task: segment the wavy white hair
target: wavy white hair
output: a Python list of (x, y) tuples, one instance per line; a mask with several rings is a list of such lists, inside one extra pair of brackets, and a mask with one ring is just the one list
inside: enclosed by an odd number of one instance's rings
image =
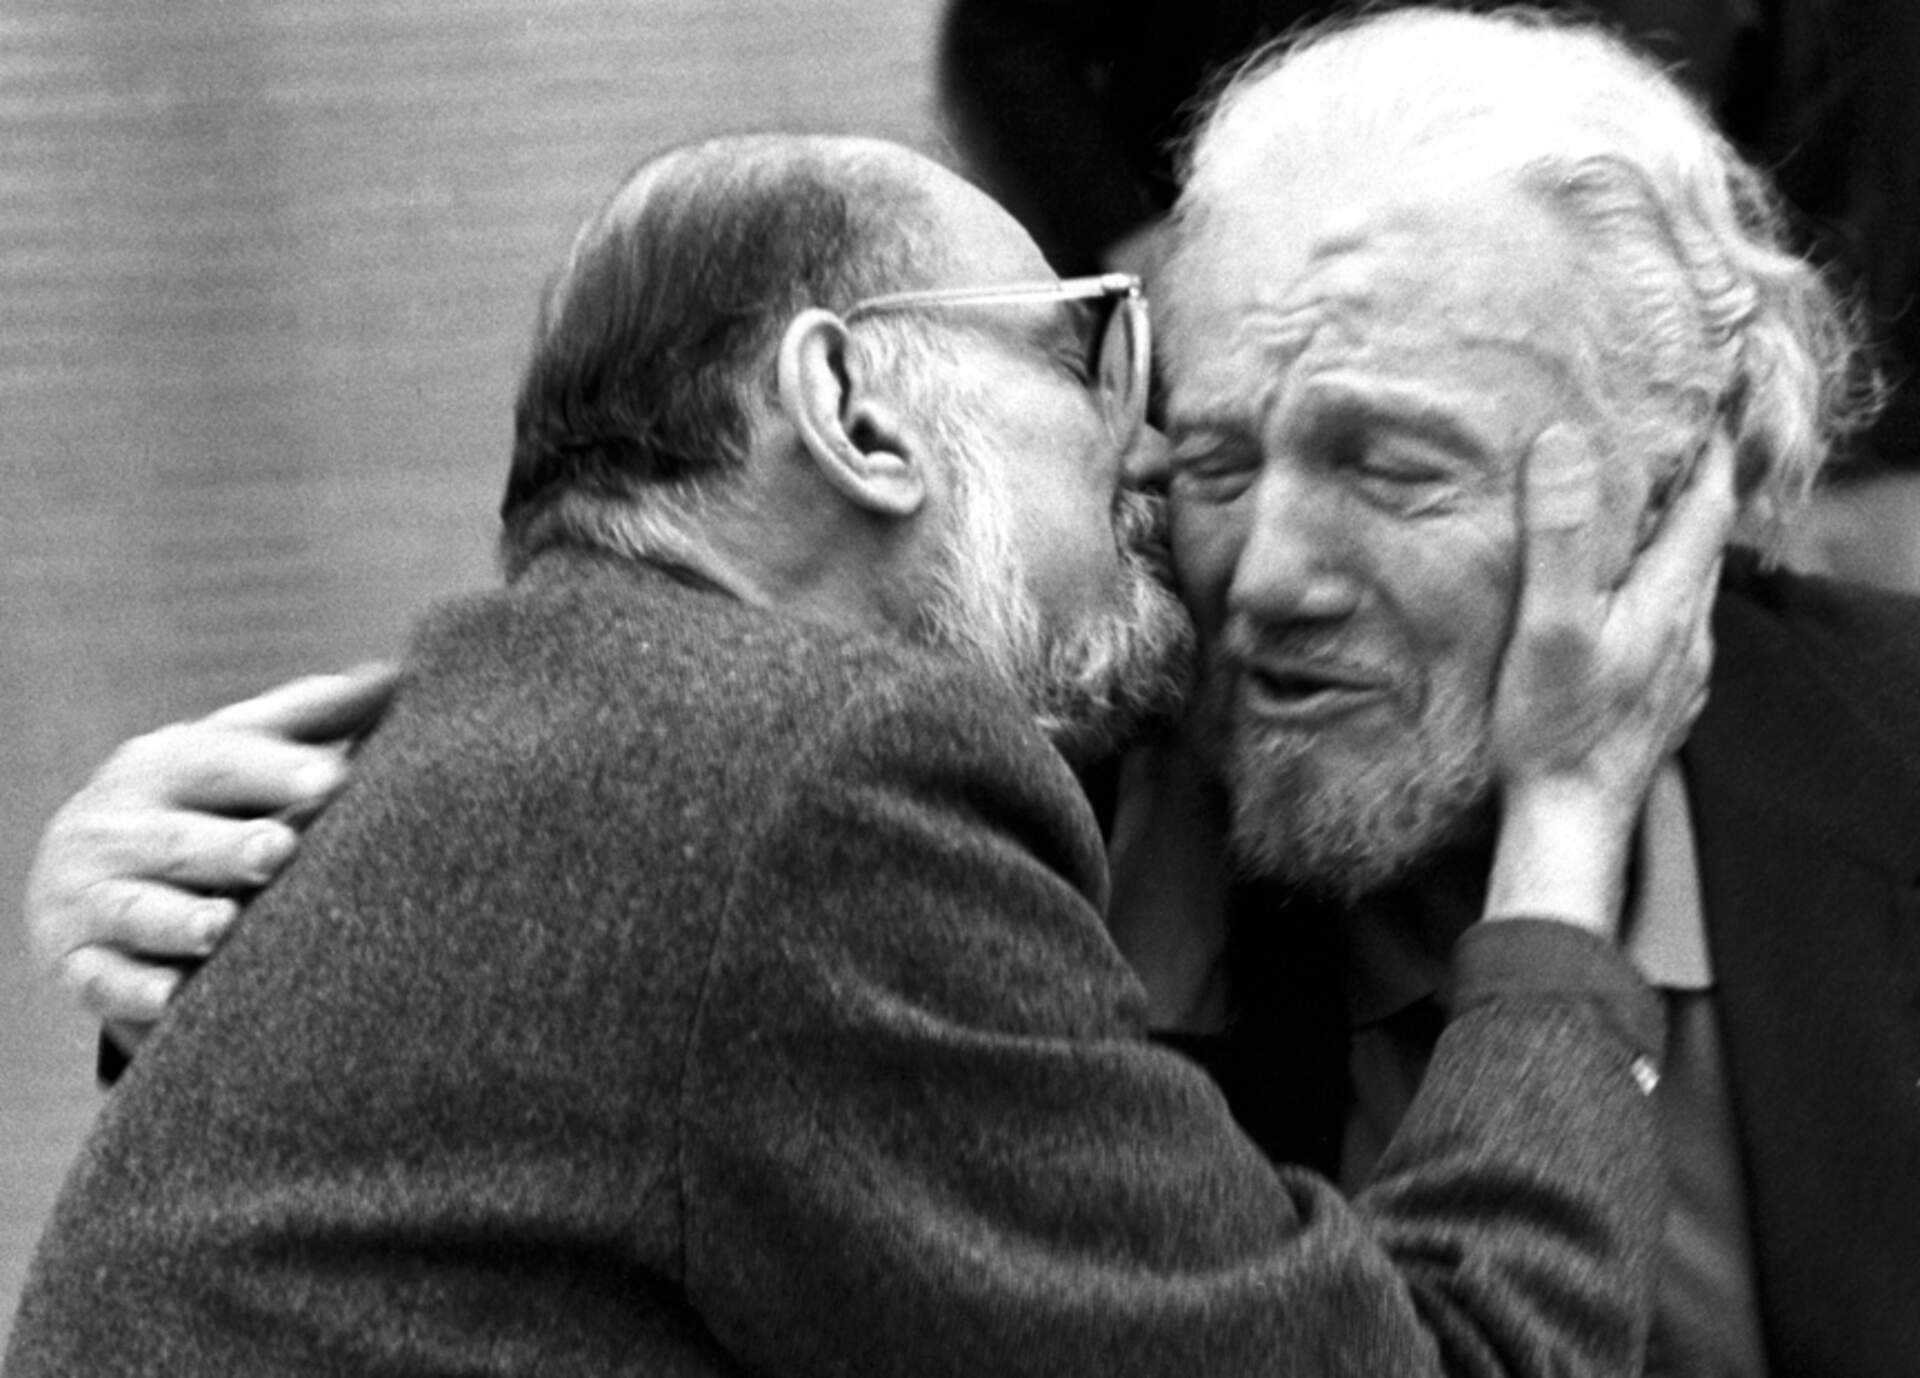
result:
[[(1699, 453), (1714, 423), (1725, 424), (1736, 446), (1740, 490), (1761, 543), (1773, 549), (1838, 441), (1872, 419), (1881, 388), (1864, 354), (1856, 313), (1790, 245), (1781, 204), (1762, 174), (1742, 160), (1695, 100), (1661, 70), (1603, 30), (1519, 7), (1484, 16), (1411, 7), (1322, 26), (1256, 55), (1222, 83), (1188, 145), (1170, 278), (1178, 282), (1181, 254), (1203, 252), (1204, 228), (1215, 209), (1276, 184), (1297, 168), (1371, 169), (1403, 186), (1500, 179), (1531, 192), (1562, 215), (1589, 252), (1580, 267), (1589, 380), (1613, 415), (1612, 451), (1641, 454), (1672, 475)], [(1170, 331), (1182, 331), (1178, 290), (1163, 294)]]

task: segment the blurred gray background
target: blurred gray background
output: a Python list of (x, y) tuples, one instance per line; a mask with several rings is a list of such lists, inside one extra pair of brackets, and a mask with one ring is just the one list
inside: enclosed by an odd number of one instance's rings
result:
[(432, 597), (489, 582), (494, 503), (504, 474), (513, 386), (538, 287), (581, 217), (647, 151), (706, 133), (770, 127), (872, 132), (938, 151), (929, 61), (939, 0), (306, 0), (175, 0), (154, 6), (96, 0), (8, 0), (0, 22), (0, 758), (0, 1341), (13, 1311), (32, 1242), (101, 1097), (91, 1081), (93, 1028), (32, 965), (17, 912), (33, 841), (49, 813), (123, 736), (208, 709), (292, 675), (397, 654), (412, 616)]

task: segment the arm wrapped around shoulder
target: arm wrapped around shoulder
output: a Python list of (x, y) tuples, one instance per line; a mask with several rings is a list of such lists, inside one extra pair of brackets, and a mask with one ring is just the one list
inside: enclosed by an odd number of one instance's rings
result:
[(795, 777), (750, 856), (715, 955), (685, 1083), (688, 1295), (731, 1351), (790, 1373), (1045, 1374), (1631, 1374), (1638, 1362), (1661, 1199), (1651, 1120), (1626, 1067), (1635, 1051), (1590, 1010), (1588, 994), (1477, 1001), (1399, 1143), (1396, 1176), (1356, 1209), (1326, 1180), (1266, 1163), (1195, 1066), (1144, 1039), (1142, 990), (1106, 936), (1097, 907), (1097, 839), (1063, 765), (978, 686), (936, 680), (852, 703)]

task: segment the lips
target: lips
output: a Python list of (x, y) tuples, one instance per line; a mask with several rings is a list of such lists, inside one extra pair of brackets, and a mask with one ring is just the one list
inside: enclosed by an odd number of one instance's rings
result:
[(1298, 727), (1318, 726), (1389, 703), (1393, 696), (1392, 680), (1376, 672), (1342, 663), (1266, 658), (1241, 662), (1238, 669), (1241, 710), (1260, 720)]

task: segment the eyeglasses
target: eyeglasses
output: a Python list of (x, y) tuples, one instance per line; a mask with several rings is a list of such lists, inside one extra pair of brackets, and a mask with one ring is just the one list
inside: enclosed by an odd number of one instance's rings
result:
[(861, 301), (841, 315), (848, 324), (861, 317), (902, 310), (1095, 300), (1110, 306), (1094, 337), (1090, 382), (1115, 445), (1123, 451), (1131, 447), (1145, 424), (1150, 378), (1150, 333), (1146, 299), (1139, 279), (1132, 274), (1116, 273), (1047, 282), (976, 288), (933, 289), (886, 294)]

